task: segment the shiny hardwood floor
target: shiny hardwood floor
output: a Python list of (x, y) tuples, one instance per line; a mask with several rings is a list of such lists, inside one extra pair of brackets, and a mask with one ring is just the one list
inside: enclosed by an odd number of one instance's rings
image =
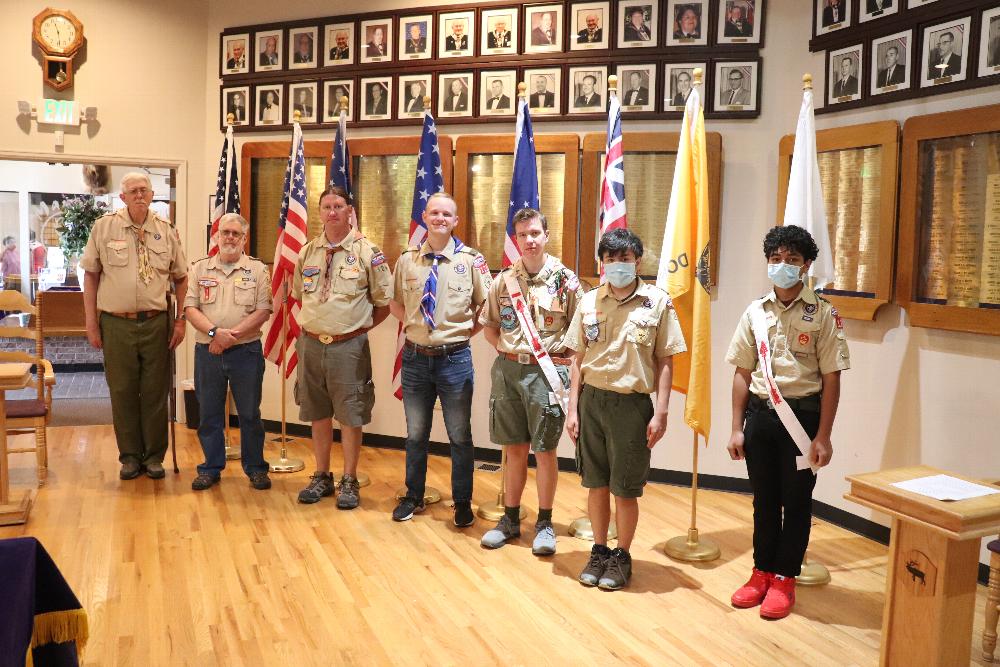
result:
[[(119, 481), (111, 426), (51, 427), (49, 484), (40, 490), (28, 525), (0, 528), (0, 538), (31, 534), (43, 542), (90, 614), (91, 640), (83, 664), (96, 666), (253, 665), (659, 665), (877, 665), (887, 548), (822, 522), (815, 523), (810, 555), (831, 569), (834, 583), (818, 589), (799, 588), (795, 615), (779, 622), (764, 622), (754, 610), (735, 610), (727, 600), (751, 568), (750, 499), (741, 495), (702, 491), (699, 497), (699, 528), (723, 548), (720, 561), (698, 565), (673, 562), (661, 553), (664, 541), (687, 530), (690, 490), (660, 485), (648, 486), (633, 552), (635, 573), (630, 589), (612, 594), (580, 586), (575, 579), (587, 558), (590, 545), (565, 535), (567, 523), (583, 513), (586, 498), (574, 474), (562, 473), (555, 512), (560, 544), (556, 556), (539, 560), (530, 551), (535, 502), (532, 475), (524, 503), (530, 508), (523, 540), (496, 551), (482, 550), (478, 541), (489, 525), (480, 519), (472, 529), (456, 530), (444, 502), (404, 525), (391, 522), (392, 493), (402, 482), (403, 452), (366, 448), (362, 466), (374, 483), (362, 491), (362, 507), (352, 512), (337, 511), (331, 498), (309, 507), (294, 501), (310, 471), (275, 476), (272, 491), (252, 491), (238, 467), (228, 469), (220, 486), (198, 494), (189, 489), (200, 454), (195, 433), (178, 427), (180, 473), (163, 480)], [(33, 455), (11, 456), (13, 482), (23, 488), (34, 480)], [(500, 474), (477, 472), (475, 497), (478, 502), (494, 500)], [(448, 459), (430, 457), (429, 483), (448, 493)], [(978, 659), (985, 588), (979, 588), (972, 656)], [(290, 454), (311, 461), (306, 441), (291, 445)]]

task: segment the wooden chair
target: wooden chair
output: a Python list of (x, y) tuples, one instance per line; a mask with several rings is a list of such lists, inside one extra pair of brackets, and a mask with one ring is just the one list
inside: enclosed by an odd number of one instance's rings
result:
[(987, 547), (990, 552), (990, 568), (987, 598), (985, 612), (985, 624), (982, 641), (983, 653), (983, 660), (992, 663), (997, 642), (997, 627), (1000, 616), (1000, 539), (988, 542)]
[(28, 385), (36, 390), (36, 397), (31, 399), (7, 399), (6, 404), (6, 425), (8, 434), (35, 433), (35, 447), (8, 449), (8, 453), (18, 453), (35, 452), (37, 458), (39, 487), (44, 484), (47, 476), (47, 437), (46, 429), (51, 412), (52, 387), (55, 383), (55, 376), (50, 362), (44, 358), (44, 340), (41, 301), (43, 297), (40, 293), (35, 307), (19, 291), (3, 290), (0, 294), (0, 311), (31, 314), (31, 320), (27, 326), (0, 325), (0, 337), (33, 340), (35, 344), (34, 353), (21, 351), (0, 351), (0, 362), (25, 362), (35, 365), (35, 379)]

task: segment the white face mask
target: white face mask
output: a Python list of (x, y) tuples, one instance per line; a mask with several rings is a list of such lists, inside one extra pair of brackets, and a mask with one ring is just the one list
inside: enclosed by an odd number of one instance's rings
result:
[(772, 283), (780, 288), (787, 289), (792, 287), (801, 280), (800, 273), (801, 267), (784, 263), (776, 264), (768, 264), (768, 276)]
[(628, 286), (635, 281), (636, 275), (636, 264), (632, 262), (612, 262), (605, 264), (605, 274), (610, 284), (615, 287), (619, 288), (623, 288)]

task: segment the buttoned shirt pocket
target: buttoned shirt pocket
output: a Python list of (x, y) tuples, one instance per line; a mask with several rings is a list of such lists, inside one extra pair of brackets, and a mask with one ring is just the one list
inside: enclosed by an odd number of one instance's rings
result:
[(472, 288), (471, 284), (465, 284), (464, 282), (458, 283), (453, 279), (449, 281), (447, 288), (447, 298), (448, 302), (460, 307), (465, 307), (471, 303), (471, 296)]
[(644, 346), (648, 346), (652, 345), (656, 337), (656, 331), (657, 319), (653, 318), (650, 314), (646, 312), (630, 314), (626, 323), (626, 341)]
[(787, 343), (790, 350), (795, 356), (815, 356), (816, 352), (817, 334), (818, 336), (820, 326), (818, 322), (798, 321), (791, 325)]
[(237, 305), (253, 307), (256, 303), (256, 290), (257, 286), (256, 281), (244, 280), (234, 280), (234, 300)]
[(340, 267), (335, 278), (333, 287), (335, 292), (339, 294), (352, 295), (356, 294), (361, 284), (360, 278), (362, 274), (361, 268), (354, 266), (344, 266)]
[(104, 262), (110, 266), (127, 266), (129, 257), (129, 244), (127, 240), (122, 239), (114, 240), (107, 241), (107, 255)]
[(201, 304), (205, 305), (214, 304), (218, 298), (219, 286), (218, 281), (213, 278), (200, 278), (198, 282), (199, 300)]
[[(151, 266), (155, 269), (166, 271), (170, 262), (170, 257), (166, 240), (160, 235), (148, 230), (145, 234), (145, 241)], [(159, 240), (155, 237), (159, 235)]]
[(583, 327), (584, 338), (588, 345), (599, 342), (607, 342), (607, 317), (593, 313), (584, 313), (581, 318), (581, 323)]

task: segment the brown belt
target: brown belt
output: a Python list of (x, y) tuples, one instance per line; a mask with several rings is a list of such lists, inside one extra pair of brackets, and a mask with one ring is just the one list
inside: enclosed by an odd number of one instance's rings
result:
[(146, 321), (166, 311), (154, 310), (147, 310), (149, 311), (127, 312), (107, 312), (106, 314), (116, 317), (131, 320)]
[[(517, 362), (524, 365), (538, 365), (538, 361), (533, 354), (527, 353), (518, 354), (502, 352), (498, 355), (506, 359)], [(555, 365), (568, 366), (572, 365), (572, 359), (561, 355), (554, 355), (550, 354), (549, 357)]]
[(447, 354), (465, 349), (469, 347), (469, 342), (465, 341), (437, 346), (421, 346), (406, 340), (403, 346), (425, 356), (443, 356)]
[(371, 328), (360, 328), (349, 333), (337, 335), (321, 334), (316, 334), (303, 329), (302, 332), (306, 335), (321, 342), (322, 344), (327, 345), (352, 339), (368, 332)]

